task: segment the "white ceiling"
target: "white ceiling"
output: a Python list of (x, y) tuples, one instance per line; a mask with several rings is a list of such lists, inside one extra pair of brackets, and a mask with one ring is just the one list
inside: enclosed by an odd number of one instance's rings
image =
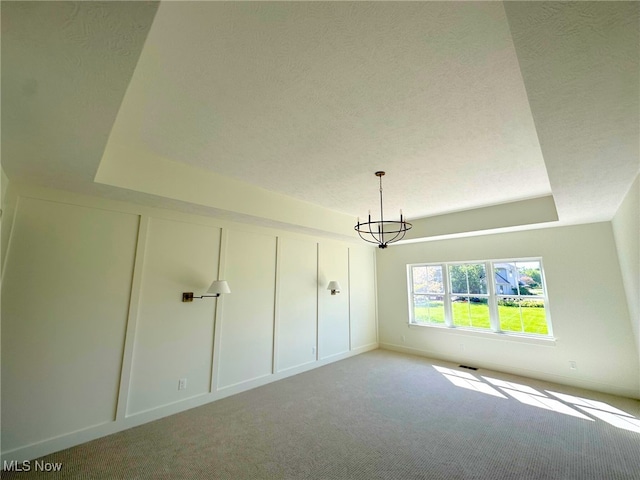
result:
[[(400, 207), (412, 219), (553, 195), (560, 224), (610, 220), (640, 168), (639, 3), (633, 2), (193, 2), (154, 2), (2, 2), (2, 163), (10, 178), (159, 205), (188, 199), (156, 191), (153, 196), (93, 183), (104, 152), (134, 148), (148, 156), (185, 164), (339, 212), (363, 216), (378, 205), (376, 170), (385, 170), (385, 211), (396, 212)], [(192, 207), (215, 215), (230, 210), (217, 205), (193, 202)]]

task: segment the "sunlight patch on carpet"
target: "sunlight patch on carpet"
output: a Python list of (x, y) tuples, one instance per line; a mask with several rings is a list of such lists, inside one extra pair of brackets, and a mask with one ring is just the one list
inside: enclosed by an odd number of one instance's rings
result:
[(504, 391), (520, 402), (525, 404), (564, 414), (591, 421), (595, 421), (593, 419), (587, 416), (559, 401), (545, 396), (534, 395), (520, 391), (503, 388), (502, 390)]
[[(640, 433), (640, 419), (626, 412), (604, 402), (547, 390), (543, 393), (527, 385), (483, 376), (479, 378), (469, 373), (456, 370), (449, 368), (433, 365), (434, 369), (440, 373), (455, 386), (506, 399), (512, 398), (524, 404), (594, 422), (599, 419), (617, 428)], [(550, 398), (548, 394), (557, 398)]]
[(577, 407), (596, 417), (618, 428), (635, 432), (640, 433), (640, 420), (635, 418), (611, 413), (586, 407), (579, 406)]
[(497, 390), (484, 382), (479, 381), (476, 377), (469, 373), (455, 370), (443, 367), (433, 366), (438, 371), (453, 384), (459, 387), (502, 398), (508, 398)]
[(577, 407), (593, 416), (602, 420), (618, 428), (640, 433), (640, 420), (628, 413), (610, 405), (604, 402), (574, 396), (546, 390), (548, 393), (559, 398), (565, 402), (574, 404)]
[(547, 390), (548, 393), (564, 401), (565, 402), (580, 406), (596, 409), (614, 414), (632, 417), (634, 416), (604, 402), (574, 396), (555, 392)]
[(506, 388), (510, 390), (520, 391), (521, 392), (534, 395), (546, 396), (529, 386), (513, 382), (509, 382), (484, 376), (482, 378), (492, 384), (498, 387)]
[(445, 378), (446, 378), (452, 383), (457, 386), (460, 387), (503, 398), (508, 398), (502, 394), (498, 391), (489, 385), (485, 383), (478, 381), (471, 380), (447, 374), (443, 374)]

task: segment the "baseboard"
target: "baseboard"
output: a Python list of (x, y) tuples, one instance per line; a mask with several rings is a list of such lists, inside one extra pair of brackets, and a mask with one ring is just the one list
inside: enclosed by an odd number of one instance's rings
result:
[(358, 347), (355, 348), (351, 350), (351, 352), (357, 354), (364, 353), (368, 351), (374, 350), (379, 348), (379, 344), (376, 342)]
[[(495, 371), (521, 376), (584, 389), (636, 399), (640, 399), (640, 393), (636, 390), (605, 383), (578, 378), (565, 376), (552, 373), (516, 367), (511, 367), (496, 363), (484, 362), (473, 362), (473, 366)], [(383, 349), (425, 357), (436, 360), (442, 360), (453, 363), (460, 363), (460, 358), (455, 356), (389, 343), (380, 343), (379, 347)]]
[(230, 386), (212, 393), (207, 393), (145, 411), (128, 415), (124, 419), (93, 426), (4, 452), (0, 456), (0, 463), (15, 461), (22, 462), (38, 458), (48, 454), (68, 448), (153, 421), (194, 408), (246, 391), (351, 357), (379, 348), (375, 343), (317, 361), (309, 363), (280, 372)]

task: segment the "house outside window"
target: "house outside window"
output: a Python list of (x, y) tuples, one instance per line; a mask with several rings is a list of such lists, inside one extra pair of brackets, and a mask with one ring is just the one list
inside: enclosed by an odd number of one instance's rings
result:
[(410, 324), (479, 330), (498, 333), (550, 337), (552, 333), (548, 312), (546, 292), (541, 258), (527, 259), (491, 260), (471, 262), (455, 262), (408, 265)]

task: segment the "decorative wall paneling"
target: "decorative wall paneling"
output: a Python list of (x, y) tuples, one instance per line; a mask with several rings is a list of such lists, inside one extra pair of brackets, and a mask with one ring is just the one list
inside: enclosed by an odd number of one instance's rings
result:
[[(278, 230), (251, 226), (31, 186), (18, 185), (15, 204), (3, 220), (11, 219), (13, 227), (6, 247), (2, 297), (2, 460), (27, 460), (204, 404), (378, 347), (376, 340), (374, 257), (373, 248)], [(182, 291), (204, 292), (214, 278), (228, 279), (232, 293), (218, 298), (195, 299), (192, 303), (181, 303)], [(340, 280), (344, 291), (332, 297), (326, 288), (329, 280)], [(186, 379), (186, 388), (178, 390), (179, 379)]]

